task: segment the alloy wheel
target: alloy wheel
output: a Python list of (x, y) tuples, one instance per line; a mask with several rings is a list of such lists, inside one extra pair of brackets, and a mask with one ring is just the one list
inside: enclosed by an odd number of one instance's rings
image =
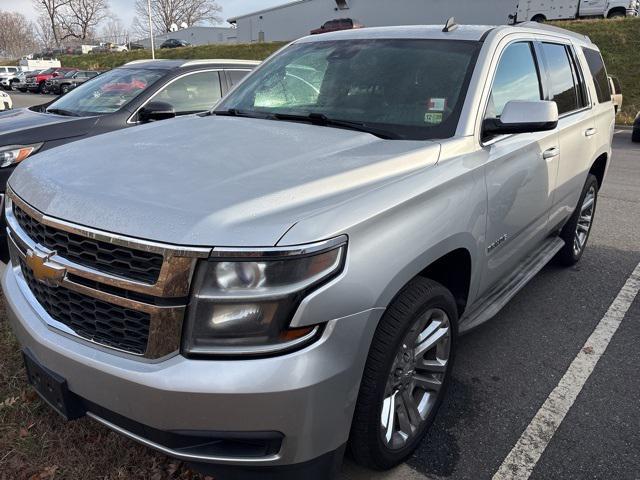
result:
[(577, 223), (574, 238), (573, 249), (574, 255), (578, 256), (584, 248), (592, 225), (594, 212), (596, 201), (596, 188), (592, 185), (587, 192), (583, 201)]
[(420, 432), (420, 428), (435, 406), (444, 382), (451, 350), (451, 326), (449, 318), (445, 311), (437, 307), (427, 311), (417, 319), (405, 337), (395, 358), (386, 385), (381, 415), (381, 434), (385, 445), (391, 449), (402, 449), (412, 438)]

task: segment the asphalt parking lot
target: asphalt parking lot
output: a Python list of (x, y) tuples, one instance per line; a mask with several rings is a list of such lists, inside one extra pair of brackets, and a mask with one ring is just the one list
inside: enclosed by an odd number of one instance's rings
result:
[[(415, 455), (399, 470), (375, 477), (360, 471), (346, 462), (343, 479), (496, 479), (518, 478), (513, 473), (494, 476), (585, 344), (640, 261), (640, 144), (631, 143), (629, 130), (615, 134), (613, 161), (600, 196), (594, 227), (585, 256), (576, 267), (567, 269), (550, 264), (492, 320), (461, 338), (451, 388), (435, 423)], [(620, 326), (538, 461), (533, 464), (532, 479), (640, 479), (640, 411), (638, 399), (640, 392), (640, 296), (637, 296), (624, 316)]]
[(49, 102), (56, 98), (56, 96), (48, 94), (39, 94), (26, 92), (24, 93), (17, 91), (8, 91), (7, 93), (11, 96), (13, 103), (13, 107), (14, 109), (34, 106)]
[[(407, 464), (391, 472), (376, 474), (360, 469), (347, 459), (340, 480), (496, 479), (516, 478), (499, 472), (503, 464), (512, 467), (506, 459), (533, 421), (578, 355), (600, 355), (584, 347), (640, 261), (640, 144), (631, 144), (629, 131), (620, 131), (614, 137), (614, 158), (600, 197), (594, 228), (584, 257), (577, 266), (567, 270), (550, 264), (491, 321), (461, 338), (451, 388), (437, 419), (423, 443)], [(640, 392), (640, 351), (637, 346), (640, 339), (640, 296), (624, 312), (621, 323), (584, 385), (572, 384), (577, 394), (552, 437), (546, 430), (540, 458), (528, 459), (532, 479), (640, 479), (640, 412), (638, 400)], [(52, 101), (53, 96), (10, 92), (16, 108)]]

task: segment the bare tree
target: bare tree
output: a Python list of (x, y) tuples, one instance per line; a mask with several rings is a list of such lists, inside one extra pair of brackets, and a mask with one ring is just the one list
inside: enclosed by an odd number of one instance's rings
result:
[(49, 17), (45, 14), (39, 15), (34, 27), (35, 29), (35, 33), (38, 44), (44, 49), (52, 49), (57, 46), (58, 43), (54, 35), (54, 31), (60, 31), (59, 27), (52, 28)]
[[(154, 32), (161, 33), (165, 33), (170, 31), (172, 24), (180, 25), (185, 22), (190, 26), (203, 23), (216, 23), (222, 21), (219, 15), (222, 10), (215, 0), (151, 0), (151, 13)], [(148, 20), (147, 0), (136, 0), (135, 7), (136, 17), (132, 25), (134, 32), (139, 36), (149, 36)]]
[(108, 0), (69, 0), (59, 16), (59, 20), (64, 30), (64, 38), (74, 38), (84, 40), (92, 37), (95, 29), (100, 22), (108, 16), (109, 10)]
[(112, 42), (118, 44), (123, 44), (127, 42), (129, 34), (127, 29), (124, 26), (120, 18), (116, 14), (111, 14), (104, 23), (101, 33), (101, 38), (105, 41)]
[(0, 55), (4, 55), (13, 58), (17, 58), (27, 53), (32, 52), (36, 45), (32, 33), (34, 26), (25, 16), (17, 12), (5, 12), (0, 10)]
[(70, 0), (32, 0), (34, 8), (39, 12), (41, 17), (48, 19), (49, 26), (55, 44), (58, 46), (60, 42), (60, 18), (61, 10), (68, 4)]

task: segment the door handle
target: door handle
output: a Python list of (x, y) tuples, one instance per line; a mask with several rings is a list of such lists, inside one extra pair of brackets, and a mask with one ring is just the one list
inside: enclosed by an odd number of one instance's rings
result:
[(597, 133), (597, 129), (595, 128), (588, 128), (584, 133), (586, 137), (590, 137), (596, 134)]
[(552, 147), (543, 152), (543, 158), (546, 160), (559, 156), (560, 152), (559, 148), (555, 147)]

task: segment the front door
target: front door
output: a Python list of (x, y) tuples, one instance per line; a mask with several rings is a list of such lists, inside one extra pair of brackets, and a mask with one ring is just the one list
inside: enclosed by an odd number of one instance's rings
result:
[[(489, 158), (486, 168), (486, 179), (488, 195), (488, 216), (486, 232), (486, 267), (483, 284), (487, 288), (508, 277), (519, 265), (525, 256), (544, 239), (547, 233), (549, 208), (552, 204), (559, 159), (559, 149), (557, 129), (552, 131), (511, 135), (485, 140), (485, 145)], [(532, 42), (517, 42), (509, 45), (503, 52), (497, 69), (485, 118), (498, 118), (507, 102), (513, 100), (543, 100), (543, 92), (537, 60)]]

